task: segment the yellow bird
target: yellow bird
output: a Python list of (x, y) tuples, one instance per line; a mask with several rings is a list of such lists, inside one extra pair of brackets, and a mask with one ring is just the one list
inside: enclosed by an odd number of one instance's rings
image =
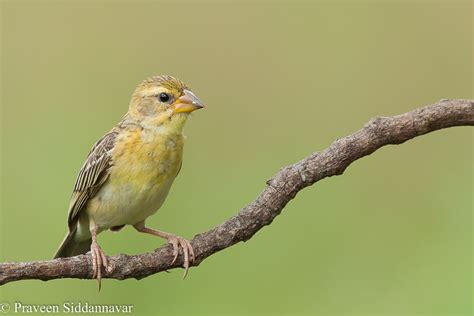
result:
[(164, 238), (173, 245), (173, 264), (178, 257), (179, 247), (183, 249), (184, 259), (185, 277), (188, 271), (190, 260), (194, 260), (194, 252), (190, 242), (179, 236), (146, 227), (144, 221), (161, 207), (181, 167), (184, 141), (183, 128), (191, 112), (203, 108), (203, 104), (191, 90), (181, 81), (171, 76), (154, 76), (143, 81), (135, 90), (132, 96), (127, 114), (114, 128), (95, 143), (77, 177), (69, 207), (68, 224), (69, 231), (56, 253), (55, 258), (75, 256), (91, 251), (94, 276), (98, 281), (100, 286), (102, 265), (107, 270), (107, 258), (97, 241), (97, 235), (104, 230), (118, 231), (126, 225), (132, 225), (137, 231)]

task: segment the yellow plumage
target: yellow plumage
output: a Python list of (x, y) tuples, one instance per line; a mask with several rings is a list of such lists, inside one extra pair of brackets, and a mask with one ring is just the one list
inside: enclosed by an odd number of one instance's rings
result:
[(111, 169), (109, 179), (95, 197), (90, 201), (86, 210), (89, 216), (93, 217), (102, 231), (115, 226), (126, 225), (132, 225), (144, 220), (158, 210), (164, 201), (173, 182), (181, 166), (184, 140), (183, 135), (170, 128), (158, 132), (154, 131), (141, 131), (137, 129), (128, 130), (117, 139), (115, 147), (112, 152), (112, 158), (114, 165)]

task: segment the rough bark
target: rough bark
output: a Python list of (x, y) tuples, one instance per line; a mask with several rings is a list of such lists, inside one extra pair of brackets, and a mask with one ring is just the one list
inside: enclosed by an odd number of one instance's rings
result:
[[(441, 100), (441, 102), (392, 117), (380, 117), (371, 120), (361, 129), (352, 134), (334, 141), (327, 149), (312, 154), (297, 163), (284, 167), (269, 180), (265, 188), (253, 202), (243, 208), (234, 216), (225, 222), (206, 232), (197, 235), (191, 240), (196, 256), (195, 267), (208, 257), (215, 253), (242, 241), (247, 241), (259, 230), (272, 222), (275, 217), (279, 215), (288, 202), (293, 199), (300, 190), (330, 176), (341, 175), (351, 163), (372, 153), (383, 146), (391, 144), (400, 144), (415, 137), (440, 129), (457, 126), (474, 126), (474, 100)], [(19, 280), (31, 279), (48, 280), (62, 278), (92, 279), (91, 256), (87, 254), (69, 258), (63, 258), (46, 261), (0, 263), (0, 285)], [(159, 272), (179, 267), (184, 263), (182, 253), (172, 266), (172, 246), (166, 245), (152, 252), (138, 255), (120, 255), (109, 257), (110, 269), (105, 273), (104, 278), (124, 279), (131, 278), (140, 279)]]

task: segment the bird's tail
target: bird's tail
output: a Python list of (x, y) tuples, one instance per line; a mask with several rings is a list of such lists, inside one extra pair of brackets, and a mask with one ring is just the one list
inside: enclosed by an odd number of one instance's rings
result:
[(73, 231), (68, 233), (61, 244), (54, 257), (54, 259), (64, 257), (70, 257), (78, 255), (87, 253), (90, 249), (92, 241), (92, 239), (88, 239), (79, 241), (75, 240), (76, 229)]

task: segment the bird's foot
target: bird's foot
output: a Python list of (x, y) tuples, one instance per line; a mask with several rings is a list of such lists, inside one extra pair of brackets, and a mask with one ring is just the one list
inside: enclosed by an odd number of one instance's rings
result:
[(108, 263), (107, 257), (104, 252), (98, 244), (97, 242), (93, 241), (91, 245), (92, 266), (93, 272), (93, 278), (96, 278), (98, 282), (99, 292), (101, 287), (102, 271), (102, 265), (107, 271)]
[(189, 269), (190, 263), (194, 263), (195, 259), (195, 256), (193, 248), (189, 241), (182, 237), (173, 235), (169, 235), (167, 238), (168, 242), (172, 244), (173, 248), (173, 259), (171, 265), (175, 263), (178, 257), (179, 253), (179, 247), (181, 247), (183, 251), (184, 257), (184, 262), (183, 266), (185, 269), (183, 276), (183, 280), (186, 277)]

